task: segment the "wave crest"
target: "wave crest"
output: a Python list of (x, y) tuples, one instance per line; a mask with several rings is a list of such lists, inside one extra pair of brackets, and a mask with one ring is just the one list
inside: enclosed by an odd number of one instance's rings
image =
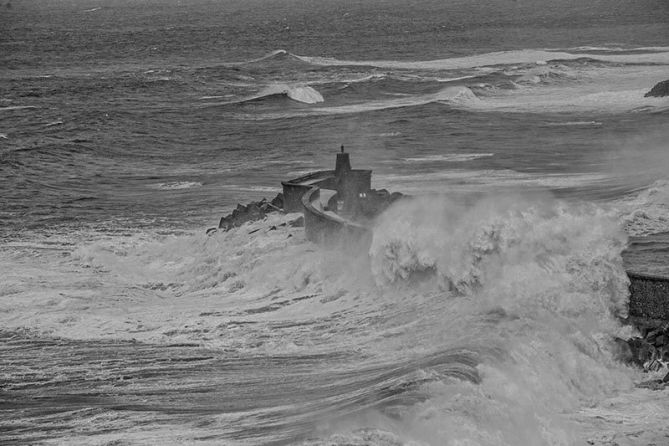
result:
[[(612, 215), (598, 207), (569, 205), (550, 199), (494, 197), (469, 206), (451, 202), (443, 198), (429, 198), (406, 201), (390, 209), (375, 228), (370, 253), (373, 273), (377, 284), (385, 286), (427, 275), (435, 279), (439, 287), (460, 294), (475, 294), (493, 299), (507, 310), (521, 311), (538, 306), (560, 313), (580, 312), (586, 307), (605, 307), (608, 312), (622, 314), (626, 311), (627, 281), (620, 256), (628, 240)], [(554, 294), (553, 289), (571, 290)], [(594, 293), (599, 299), (590, 298)], [(524, 307), (530, 299), (531, 305)]]

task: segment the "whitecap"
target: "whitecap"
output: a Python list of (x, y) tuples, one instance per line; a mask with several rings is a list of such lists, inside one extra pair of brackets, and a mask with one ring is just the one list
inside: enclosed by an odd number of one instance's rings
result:
[(403, 158), (403, 161), (408, 162), (414, 163), (433, 162), (463, 162), (470, 161), (476, 159), (495, 156), (493, 153), (475, 153), (473, 154), (445, 154), (429, 155), (422, 157), (417, 157)]
[(23, 110), (24, 109), (35, 109), (38, 107), (34, 106), (26, 106), (18, 105), (16, 106), (12, 106), (0, 107), (0, 112), (3, 111)]
[(565, 122), (549, 122), (545, 124), (548, 126), (599, 126), (603, 125), (602, 122), (596, 121), (569, 121)]
[(669, 64), (669, 51), (649, 51), (644, 53), (626, 54), (603, 54), (571, 53), (564, 50), (539, 50), (526, 49), (522, 50), (500, 51), (470, 56), (421, 61), (371, 60), (362, 61), (350, 60), (341, 60), (333, 58), (300, 56), (294, 56), (310, 64), (326, 66), (371, 66), (381, 68), (410, 69), (422, 69), (439, 70), (476, 68), (500, 65), (533, 64), (557, 60), (575, 60), (585, 58), (607, 62), (635, 64), (640, 63)]
[(273, 193), (281, 191), (281, 188), (277, 187), (268, 186), (252, 185), (244, 185), (230, 184), (228, 185), (224, 185), (220, 186), (221, 189), (228, 190), (240, 191), (255, 192), (266, 192)]
[(200, 187), (203, 185), (201, 182), (185, 181), (176, 181), (174, 182), (170, 182), (154, 184), (150, 185), (151, 188), (161, 190), (176, 190), (187, 189), (196, 187)]

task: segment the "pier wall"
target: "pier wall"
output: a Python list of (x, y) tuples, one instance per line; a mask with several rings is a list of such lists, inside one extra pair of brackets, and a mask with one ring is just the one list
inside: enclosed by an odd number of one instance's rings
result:
[(669, 278), (628, 272), (628, 276), (630, 280), (629, 318), (636, 322), (642, 322), (646, 324), (669, 322)]
[(294, 179), (282, 182), (284, 201), (284, 210), (287, 212), (300, 212), (303, 210), (302, 197), (314, 187), (319, 187), (327, 189), (335, 189), (335, 182), (334, 171), (318, 171)]
[(320, 191), (319, 187), (312, 187), (302, 198), (302, 205), (304, 210), (305, 224), (305, 232), (307, 239), (313, 242), (327, 245), (334, 244), (339, 244), (353, 246), (366, 246), (367, 241), (371, 242), (371, 231), (365, 226), (347, 220), (333, 213), (324, 212), (313, 204), (319, 201)]

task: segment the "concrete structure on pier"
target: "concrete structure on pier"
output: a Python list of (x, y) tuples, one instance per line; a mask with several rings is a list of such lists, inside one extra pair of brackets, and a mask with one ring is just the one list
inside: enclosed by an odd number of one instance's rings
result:
[[(322, 242), (333, 241), (340, 238), (365, 237), (368, 232), (368, 227), (352, 220), (359, 214), (361, 199), (371, 192), (371, 170), (351, 169), (349, 154), (345, 152), (342, 145), (341, 152), (337, 154), (335, 170), (317, 171), (291, 180), (283, 181), (284, 211), (289, 212), (304, 212), (306, 234), (308, 239), (315, 242)], [(321, 189), (330, 190), (336, 192), (325, 207), (321, 201)]]
[(300, 177), (282, 182), (284, 199), (284, 211), (289, 212), (298, 212), (303, 210), (302, 197), (311, 189), (315, 187), (323, 189), (336, 191), (338, 199), (342, 206), (335, 211), (344, 214), (353, 214), (360, 195), (371, 190), (371, 170), (351, 169), (349, 154), (345, 152), (342, 145), (341, 152), (337, 154), (335, 170), (316, 171)]

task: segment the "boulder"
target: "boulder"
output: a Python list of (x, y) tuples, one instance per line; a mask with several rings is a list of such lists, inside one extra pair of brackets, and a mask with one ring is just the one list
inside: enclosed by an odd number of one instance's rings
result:
[(405, 197), (405, 195), (399, 192), (394, 192), (390, 195), (389, 199), (391, 203), (394, 203), (396, 201)]
[(294, 220), (293, 220), (288, 223), (291, 227), (304, 227), (304, 218), (305, 217), (301, 216)]
[(665, 80), (658, 83), (647, 93), (643, 97), (664, 97), (669, 96), (669, 80)]
[(219, 229), (222, 229), (226, 231), (250, 221), (260, 220), (265, 218), (266, 214), (257, 203), (253, 202), (246, 206), (239, 204), (235, 210), (230, 214), (221, 218), (219, 225)]
[(276, 208), (281, 209), (285, 208), (284, 207), (284, 197), (282, 193), (278, 193), (276, 197), (269, 203)]
[(631, 362), (639, 366), (644, 367), (644, 363), (645, 364), (656, 357), (655, 347), (651, 344), (642, 338), (636, 337), (628, 340), (627, 343), (629, 345), (631, 354)]
[(615, 352), (615, 357), (622, 362), (627, 363), (632, 363), (634, 358), (633, 353), (628, 341), (620, 338), (615, 338), (614, 341)]

